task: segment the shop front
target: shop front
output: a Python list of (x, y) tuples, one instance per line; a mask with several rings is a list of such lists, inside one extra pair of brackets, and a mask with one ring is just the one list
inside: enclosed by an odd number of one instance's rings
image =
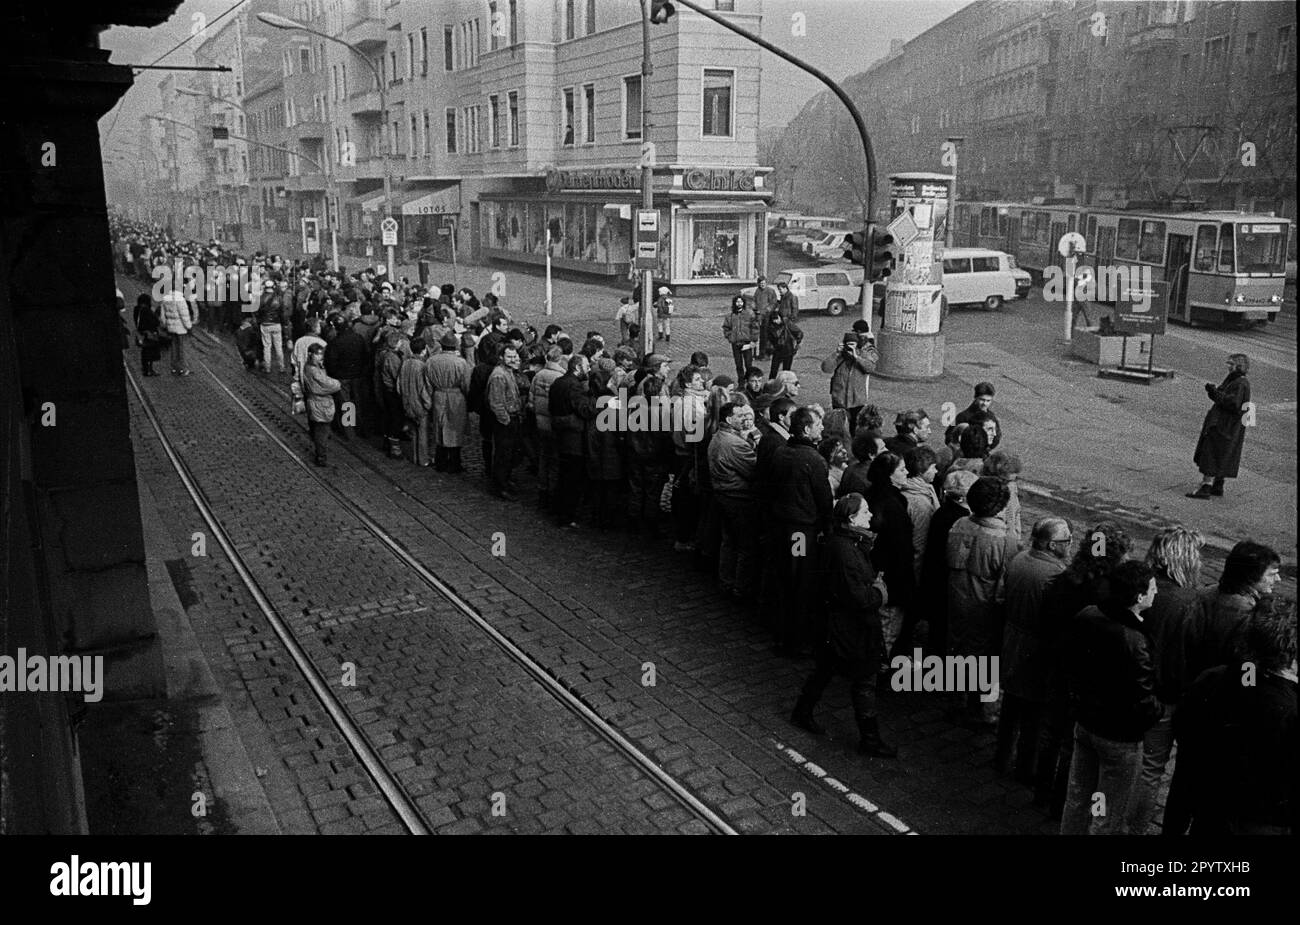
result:
[[(641, 202), (640, 171), (631, 167), (590, 170), (552, 170), (546, 176), (546, 192), (493, 192), (480, 195), (482, 255), (484, 259), (538, 264), (545, 263), (549, 251), (552, 267), (619, 280), (631, 280), (635, 217)], [(731, 287), (752, 283), (766, 262), (765, 222), (770, 194), (763, 187), (763, 170), (724, 168), (664, 168), (655, 171), (653, 202), (660, 215), (659, 267), (654, 273), (676, 287), (694, 288)]]

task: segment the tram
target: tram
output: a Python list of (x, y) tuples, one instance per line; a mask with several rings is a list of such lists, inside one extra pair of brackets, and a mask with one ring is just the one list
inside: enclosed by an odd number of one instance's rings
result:
[(955, 242), (1001, 250), (1014, 256), (1019, 266), (1041, 276), (1046, 267), (1064, 263), (1056, 248), (1061, 235), (1076, 231), (1084, 235), (1089, 250), (1079, 263), (1099, 272), (1108, 266), (1150, 267), (1152, 281), (1167, 283), (1169, 319), (1185, 323), (1258, 324), (1274, 320), (1283, 303), (1291, 223), (1275, 215), (1225, 211), (1170, 212), (1100, 209), (1067, 204), (1029, 204), (1005, 202), (964, 202), (956, 205)]

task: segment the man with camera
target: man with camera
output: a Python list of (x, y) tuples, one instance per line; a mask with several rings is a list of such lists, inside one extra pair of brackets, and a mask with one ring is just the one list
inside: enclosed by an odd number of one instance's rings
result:
[(866, 326), (864, 322), (857, 322), (854, 330), (844, 334), (839, 348), (821, 363), (822, 371), (831, 375), (830, 391), (833, 408), (842, 408), (848, 410), (850, 434), (855, 432), (858, 413), (868, 400), (869, 374), (875, 369), (878, 358), (874, 337), (868, 329), (864, 331), (858, 329)]

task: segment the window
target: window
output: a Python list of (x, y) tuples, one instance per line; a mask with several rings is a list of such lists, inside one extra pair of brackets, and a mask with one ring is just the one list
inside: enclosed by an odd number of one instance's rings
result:
[(718, 11), (734, 12), (735, 8), (734, 0), (716, 0), (715, 5), (715, 9)]
[(448, 107), (445, 111), (446, 126), (445, 139), (446, 153), (453, 154), (457, 153), (458, 149), (457, 141), (458, 137), (458, 127), (456, 110)]
[(408, 53), (407, 60), (407, 74), (408, 78), (414, 78), (416, 70), (415, 33), (409, 33), (407, 36), (407, 49)]
[(492, 148), (500, 148), (500, 103), (499, 96), (495, 95), (489, 95), (489, 113), (488, 120), (489, 146)]
[(1205, 66), (1207, 74), (1216, 68), (1221, 67), (1225, 57), (1224, 53), (1226, 41), (1225, 37), (1219, 36), (1205, 42), (1204, 49)]
[(1198, 225), (1193, 257), (1193, 265), (1195, 270), (1199, 272), (1213, 272), (1216, 258), (1217, 238), (1217, 227), (1213, 225)]
[(971, 261), (967, 258), (945, 258), (943, 261), (943, 272), (946, 274), (962, 274), (971, 272)]
[(1239, 273), (1264, 274), (1281, 277), (1285, 271), (1287, 226), (1279, 221), (1271, 223), (1243, 224), (1239, 226), (1237, 237), (1237, 260)]
[(732, 133), (731, 119), (732, 113), (732, 95), (734, 79), (734, 71), (705, 69), (703, 77), (703, 113), (702, 134), (707, 137), (730, 137)]
[(1115, 249), (1115, 257), (1118, 259), (1134, 261), (1138, 260), (1139, 250), (1140, 221), (1135, 218), (1120, 218), (1118, 224), (1118, 228)]
[(509, 0), (509, 42), (512, 46), (518, 44), (518, 0)]
[(488, 19), (489, 33), (489, 46), (490, 50), (495, 50), (501, 47), (501, 41), (504, 23), (499, 20), (498, 4), (495, 0), (489, 3), (489, 15)]
[(972, 267), (972, 272), (997, 272), (1001, 270), (999, 257), (993, 256), (986, 256), (984, 257), (974, 257), (971, 259)]
[(1143, 221), (1142, 227), (1138, 258), (1140, 262), (1152, 264), (1163, 264), (1165, 245), (1166, 223), (1158, 221)]
[(417, 156), (419, 152), (418, 147), (418, 122), (416, 114), (411, 114), (409, 118), (409, 142), (408, 155), (412, 157)]
[(584, 129), (583, 134), (583, 143), (588, 144), (595, 143), (595, 84), (586, 84), (583, 88), (584, 97), (583, 118)]
[(596, 30), (596, 0), (586, 0), (585, 15), (585, 34), (593, 34)]
[(395, 81), (399, 80), (398, 53), (395, 49), (389, 52), (389, 73), (392, 80)]
[(299, 72), (305, 74), (311, 72), (311, 54), (309, 48), (304, 47), (299, 49)]
[(421, 58), (420, 73), (423, 76), (428, 74), (429, 66), (428, 32), (427, 27), (421, 27), (420, 34), (420, 54)]
[(1248, 32), (1245, 37), (1243, 54), (1247, 56), (1253, 56), (1257, 46), (1258, 32)]
[(575, 38), (576, 15), (576, 0), (566, 0), (565, 7), (564, 34), (565, 39), (570, 40)]
[(481, 107), (477, 105), (465, 107), (463, 114), (463, 129), (465, 137), (464, 153), (475, 154), (480, 152), (480, 127)]
[(422, 136), (423, 140), (422, 153), (426, 156), (431, 155), (431, 122), (429, 110), (424, 110), (422, 114), (422, 125), (423, 129)]
[(564, 117), (562, 128), (564, 146), (573, 146), (575, 139), (575, 97), (573, 87), (562, 90)]
[(1236, 269), (1234, 257), (1234, 225), (1225, 222), (1221, 227), (1218, 262), (1217, 270), (1221, 273), (1234, 273)]
[(623, 132), (625, 140), (641, 139), (642, 135), (642, 121), (641, 76), (637, 76), (623, 78)]
[(449, 72), (454, 70), (455, 57), (454, 56), (454, 32), (453, 27), (449, 25), (444, 27), (444, 70)]
[(1284, 73), (1291, 68), (1291, 60), (1293, 53), (1293, 40), (1294, 34), (1292, 26), (1288, 25), (1277, 29), (1277, 50), (1275, 64), (1275, 73)]
[(517, 91), (510, 91), (508, 95), (509, 121), (508, 125), (509, 137), (509, 146), (514, 147), (519, 145), (519, 100)]
[(835, 286), (847, 286), (851, 284), (848, 275), (844, 273), (834, 272), (830, 273), (816, 273), (816, 283), (818, 287)]

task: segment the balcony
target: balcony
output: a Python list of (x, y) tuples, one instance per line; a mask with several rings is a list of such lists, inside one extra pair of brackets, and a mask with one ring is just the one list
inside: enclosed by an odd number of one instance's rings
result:
[(375, 0), (360, 0), (356, 5), (350, 22), (345, 26), (341, 39), (369, 51), (373, 51), (386, 45), (388, 36), (379, 2)]
[(383, 169), (382, 160), (378, 157), (367, 157), (359, 158), (354, 166), (335, 166), (335, 173), (338, 182), (352, 182), (360, 180), (366, 180), (383, 179)]
[(290, 139), (298, 141), (327, 138), (330, 127), (328, 122), (313, 119), (301, 121), (286, 129)]
[(1177, 44), (1177, 25), (1165, 23), (1149, 25), (1134, 32), (1127, 39), (1127, 47), (1134, 50), (1147, 50), (1168, 48)]
[(293, 176), (287, 176), (282, 179), (281, 184), (284, 189), (293, 192), (325, 192), (328, 187), (328, 178), (322, 174), (313, 173)]
[(355, 92), (349, 95), (348, 100), (353, 117), (379, 117), (381, 113), (381, 104), (379, 90), (371, 88), (366, 90)]

